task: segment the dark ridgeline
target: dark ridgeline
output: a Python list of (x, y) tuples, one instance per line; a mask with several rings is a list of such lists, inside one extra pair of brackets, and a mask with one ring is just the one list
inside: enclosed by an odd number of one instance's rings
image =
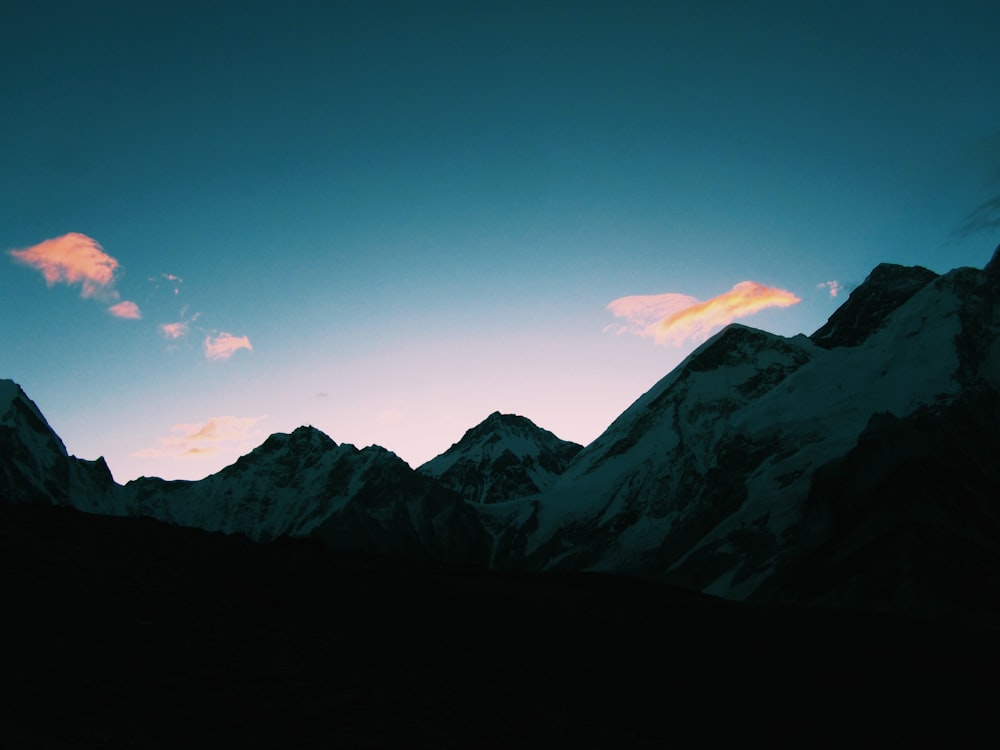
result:
[[(992, 691), (979, 686), (999, 665), (996, 628), (1000, 626), (1000, 422), (1000, 259), (982, 269), (958, 269), (942, 276), (923, 269), (881, 264), (814, 336), (789, 339), (733, 325), (702, 346), (585, 448), (561, 440), (520, 416), (492, 414), (444, 454), (415, 471), (387, 450), (339, 445), (312, 427), (273, 437), (236, 463), (199, 483), (144, 479), (117, 486), (103, 462), (75, 459), (18, 385), (0, 380), (0, 551), (3, 555), (6, 702), (0, 702), (0, 747), (267, 746), (299, 747), (702, 746), (840, 746), (861, 736), (873, 743), (963, 742), (985, 729), (992, 716)], [(823, 420), (855, 401), (875, 400), (859, 427), (826, 444), (817, 430), (796, 433), (783, 404), (801, 404), (817, 385), (836, 396)], [(908, 412), (879, 406), (883, 378), (918, 395)], [(734, 416), (763, 402), (774, 424), (742, 425)], [(704, 595), (697, 590), (719, 590), (743, 604)], [(872, 373), (852, 382), (845, 364)], [(795, 519), (773, 527), (769, 510)], [(789, 460), (794, 471), (760, 477)]]

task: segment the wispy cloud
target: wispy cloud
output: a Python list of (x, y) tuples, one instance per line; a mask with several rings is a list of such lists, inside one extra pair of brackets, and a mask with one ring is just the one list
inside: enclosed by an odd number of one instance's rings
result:
[(836, 298), (843, 289), (843, 287), (839, 281), (832, 280), (830, 281), (822, 282), (816, 286), (819, 289), (825, 289), (828, 291), (830, 298)]
[(1000, 228), (1000, 194), (982, 203), (965, 217), (954, 233), (960, 236), (969, 236), (984, 232), (991, 232)]
[(245, 450), (253, 447), (264, 435), (259, 428), (259, 423), (266, 419), (267, 415), (255, 417), (247, 417), (223, 416), (211, 418), (204, 422), (178, 424), (170, 428), (171, 435), (160, 439), (160, 447), (143, 449), (134, 453), (133, 456), (143, 458), (154, 458), (165, 457), (188, 458), (207, 457), (226, 450)]
[(163, 324), (158, 325), (159, 332), (166, 338), (171, 339), (177, 339), (187, 335), (189, 328), (189, 323), (182, 321), (173, 323)]
[(174, 274), (164, 273), (160, 276), (171, 283), (173, 287), (173, 291), (174, 295), (180, 295), (180, 285), (183, 284), (183, 279)]
[(751, 281), (744, 281), (735, 285), (729, 291), (705, 301), (700, 301), (687, 295), (668, 293), (657, 295), (639, 295), (619, 298), (608, 304), (607, 308), (617, 317), (625, 320), (624, 324), (607, 326), (604, 330), (614, 330), (618, 334), (629, 333), (654, 339), (657, 344), (679, 346), (688, 340), (699, 341), (707, 339), (714, 329), (722, 327), (736, 320), (773, 307), (783, 308), (801, 302), (800, 298), (790, 292)]
[(69, 233), (62, 236), (47, 240), (28, 248), (10, 251), (10, 255), (16, 260), (41, 272), (49, 286), (59, 283), (81, 286), (81, 296), (85, 298), (96, 297), (107, 300), (117, 299), (118, 295), (112, 291), (118, 261), (103, 251), (99, 243), (88, 236), (78, 233)]
[(137, 304), (131, 301), (123, 301), (109, 307), (108, 311), (113, 315), (120, 318), (133, 319), (141, 319), (141, 314)]
[(228, 359), (237, 351), (241, 349), (253, 350), (247, 336), (237, 337), (225, 332), (224, 332), (215, 337), (211, 336), (206, 336), (204, 344), (205, 356), (210, 359)]
[(975, 165), (983, 180), (983, 189), (989, 191), (989, 197), (969, 212), (952, 232), (953, 236), (962, 238), (984, 233), (993, 233), (1000, 229), (1000, 164), (1000, 130), (975, 142), (969, 147), (967, 154), (970, 163)]

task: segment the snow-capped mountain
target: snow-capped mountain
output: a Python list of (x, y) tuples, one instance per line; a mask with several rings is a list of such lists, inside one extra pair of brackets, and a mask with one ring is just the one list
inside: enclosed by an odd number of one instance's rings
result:
[(72, 505), (76, 498), (101, 512), (113, 513), (115, 509), (111, 495), (115, 486), (112, 476), (103, 458), (91, 461), (69, 456), (61, 439), (51, 428), (39, 409), (17, 384), (10, 380), (0, 379), (0, 477), (0, 492), (4, 492), (3, 499), (15, 502), (45, 502), (55, 505)]
[[(531, 567), (612, 570), (650, 574), (734, 599), (771, 596), (805, 564), (824, 569), (831, 582), (816, 599), (898, 607), (914, 596), (935, 607), (947, 586), (915, 573), (965, 538), (969, 542), (958, 557), (1000, 581), (1000, 515), (995, 499), (1000, 481), (995, 465), (1000, 385), (999, 251), (983, 271), (964, 267), (939, 277), (925, 269), (880, 265), (815, 336), (786, 338), (733, 324), (704, 344), (618, 418), (599, 438), (585, 448), (548, 491), (504, 511), (508, 527), (500, 536), (508, 560)], [(870, 567), (885, 539), (864, 536), (898, 532), (897, 524), (918, 524), (913, 543), (892, 546), (903, 558), (886, 553), (878, 570), (847, 571), (860, 560), (845, 547), (833, 549), (837, 538), (864, 549)], [(940, 473), (913, 488), (914, 480), (899, 467), (917, 465), (929, 457)], [(881, 591), (859, 590), (868, 574), (882, 579)], [(892, 505), (903, 479), (916, 496)], [(874, 496), (872, 504), (859, 506), (861, 492)]]
[[(462, 544), (476, 537), (475, 515), (455, 495), (415, 473), (394, 454), (376, 445), (359, 450), (351, 444), (338, 444), (314, 427), (301, 427), (289, 434), (274, 434), (253, 451), (217, 473), (197, 482), (140, 478), (122, 487), (131, 515), (150, 516), (173, 524), (246, 535), (261, 542), (281, 536), (317, 536), (336, 541), (337, 548), (420, 553), (438, 557), (464, 554), (464, 549), (451, 549), (452, 540)], [(435, 524), (448, 529), (447, 540), (437, 537)]]
[(464, 500), (474, 503), (495, 503), (532, 495), (547, 489), (565, 470), (572, 458), (582, 449), (581, 445), (561, 439), (522, 416), (494, 412), (478, 425), (468, 430), (459, 442), (452, 445), (447, 451), (417, 468), (420, 473), (437, 478), (443, 485), (460, 493)]
[(651, 576), (733, 599), (792, 599), (926, 614), (969, 610), (1000, 612), (1000, 372), (1000, 247), (984, 269), (960, 268), (940, 276), (922, 268), (880, 264), (818, 332), (787, 338), (740, 325), (728, 326), (692, 353), (582, 450), (518, 416), (494, 413), (444, 453), (415, 470), (377, 445), (361, 450), (304, 427), (288, 435), (279, 434), (219, 473), (195, 483), (144, 479), (117, 486), (101, 459), (89, 463), (70, 456), (33, 402), (11, 381), (0, 381), (0, 489), (8, 500), (71, 505), (87, 512), (138, 516), (268, 540), (284, 535), (319, 537), (334, 547), (421, 555), (503, 567), (615, 571)]
[(14, 382), (5, 379), (0, 382), (0, 449), (6, 501), (68, 505), (89, 513), (153, 518), (170, 524), (245, 535), (257, 541), (269, 541), (280, 536), (318, 537), (338, 548), (397, 553), (482, 563), (488, 559), (490, 542), (475, 513), (456, 493), (417, 473), (394, 454), (376, 445), (360, 450), (349, 444), (339, 445), (313, 427), (301, 427), (290, 434), (273, 434), (259, 447), (222, 471), (199, 481), (170, 481), (144, 477), (122, 485), (115, 484), (103, 459), (88, 461), (70, 456), (37, 407)]

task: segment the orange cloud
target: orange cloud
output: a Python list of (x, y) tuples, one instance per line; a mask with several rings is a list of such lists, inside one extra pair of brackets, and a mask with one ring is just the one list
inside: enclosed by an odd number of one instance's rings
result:
[[(673, 344), (679, 346), (687, 340), (706, 340), (714, 329), (723, 327), (734, 321), (771, 307), (786, 307), (802, 301), (789, 291), (762, 285), (752, 281), (744, 281), (735, 285), (729, 291), (703, 302), (685, 295), (670, 293), (658, 295), (643, 295), (619, 298), (606, 305), (615, 316), (627, 321), (617, 327), (616, 333), (630, 333), (651, 338), (661, 345)], [(613, 324), (604, 330), (614, 329)]]
[(162, 335), (169, 339), (175, 339), (180, 338), (187, 334), (189, 329), (188, 323), (184, 321), (159, 325), (158, 328)]
[(117, 297), (110, 289), (114, 281), (114, 274), (119, 264), (116, 259), (106, 254), (96, 241), (80, 233), (69, 233), (60, 237), (47, 240), (26, 249), (10, 251), (10, 255), (18, 261), (40, 271), (50, 286), (58, 282), (81, 285), (81, 296), (85, 298), (94, 297), (105, 291), (109, 296)]
[(160, 447), (144, 449), (133, 453), (134, 457), (205, 457), (227, 450), (244, 450), (253, 447), (263, 436), (257, 425), (268, 416), (242, 418), (231, 416), (224, 416), (211, 418), (204, 422), (179, 424), (170, 428), (170, 433), (177, 433), (160, 439)]
[(123, 301), (109, 307), (108, 309), (111, 314), (117, 317), (129, 319), (141, 319), (141, 313), (136, 303), (129, 301)]
[(227, 359), (240, 349), (244, 349), (253, 350), (247, 336), (236, 337), (228, 333), (223, 332), (218, 337), (206, 336), (204, 344), (206, 357), (210, 359)]

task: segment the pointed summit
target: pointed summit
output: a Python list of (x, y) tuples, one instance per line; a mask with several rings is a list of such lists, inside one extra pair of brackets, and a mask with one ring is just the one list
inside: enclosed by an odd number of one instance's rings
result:
[(0, 467), (0, 487), (5, 487), (5, 499), (14, 502), (50, 502), (54, 504), (65, 504), (69, 495), (69, 459), (63, 442), (50, 426), (34, 403), (14, 381), (0, 379), (0, 452), (6, 459)]
[(524, 417), (496, 411), (466, 433), (458, 443), (454, 444), (444, 453), (419, 467), (418, 472), (437, 478), (447, 487), (460, 493), (466, 501), (477, 503), (494, 503), (534, 494), (547, 488), (566, 468), (571, 460), (583, 447), (578, 444), (563, 440)]
[(920, 266), (906, 266), (882, 263), (873, 270), (862, 284), (852, 291), (847, 301), (833, 313), (825, 325), (811, 335), (812, 341), (823, 348), (830, 349), (840, 346), (854, 347), (862, 343), (881, 326), (883, 320), (929, 283), (939, 277), (936, 273)]

